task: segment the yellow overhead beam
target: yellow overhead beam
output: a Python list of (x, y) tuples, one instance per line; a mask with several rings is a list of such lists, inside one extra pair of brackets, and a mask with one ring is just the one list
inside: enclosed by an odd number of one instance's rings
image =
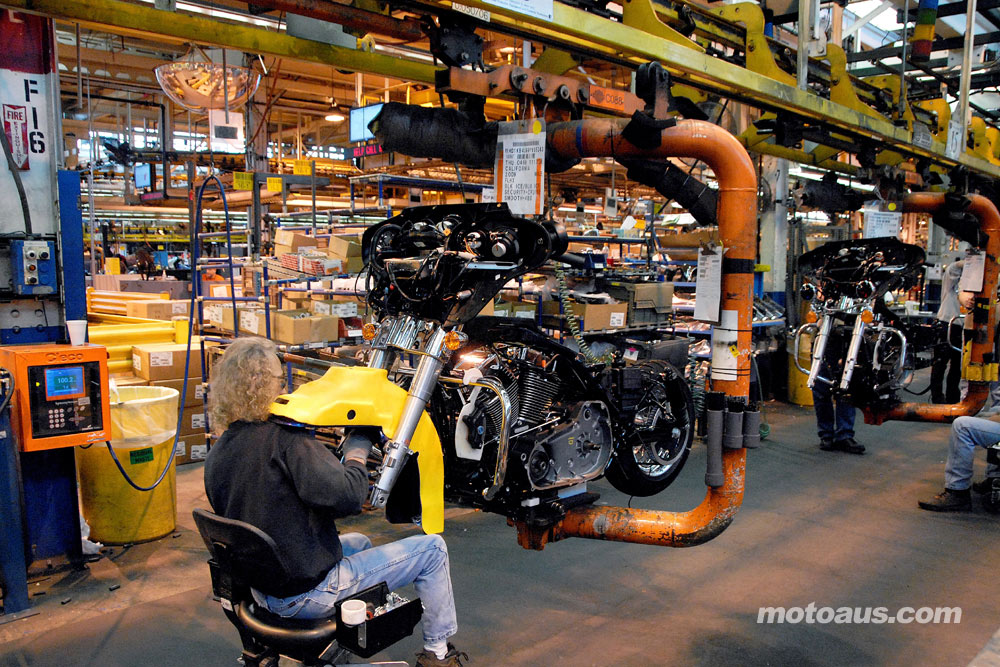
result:
[(44, 15), (59, 20), (79, 23), (85, 26), (114, 33), (148, 38), (153, 35), (171, 37), (179, 41), (216, 45), (253, 53), (285, 57), (333, 66), (339, 69), (378, 74), (408, 81), (433, 83), (435, 67), (429, 64), (302, 39), (254, 27), (227, 23), (210, 18), (160, 10), (151, 7), (118, 0), (94, 0), (78, 1), (56, 0), (2, 0), (2, 5), (17, 10)]
[[(651, 35), (656, 26), (650, 26), (648, 31), (606, 19), (559, 2), (553, 3), (553, 17), (551, 21), (519, 13), (511, 9), (479, 0), (461, 0), (465, 4), (489, 11), (493, 25), (544, 34), (567, 46), (589, 50), (610, 48), (616, 50), (620, 57), (641, 61), (657, 61), (688, 82), (697, 82), (725, 95), (735, 96), (763, 107), (785, 109), (803, 117), (837, 128), (858, 133), (893, 147), (904, 148), (909, 152), (948, 165), (959, 163), (978, 173), (1000, 178), (1000, 168), (968, 152), (964, 152), (957, 161), (946, 157), (944, 142), (933, 141), (929, 150), (914, 146), (912, 130), (895, 126), (885, 118), (877, 118), (850, 108), (699, 51), (695, 43), (690, 47)], [(421, 0), (427, 7), (450, 8), (452, 0)], [(634, 3), (649, 3), (651, 0), (627, 0)]]

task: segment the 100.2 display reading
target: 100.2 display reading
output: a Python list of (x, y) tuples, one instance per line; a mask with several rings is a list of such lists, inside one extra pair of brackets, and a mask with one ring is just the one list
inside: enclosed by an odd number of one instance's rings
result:
[(85, 394), (84, 387), (83, 366), (66, 367), (50, 368), (45, 369), (45, 391), (47, 400), (54, 400), (79, 397)]

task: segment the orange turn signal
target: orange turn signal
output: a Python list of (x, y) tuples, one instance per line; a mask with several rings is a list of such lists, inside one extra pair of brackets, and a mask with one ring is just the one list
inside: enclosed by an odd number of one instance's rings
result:
[(362, 328), (362, 336), (366, 341), (370, 341), (374, 339), (377, 335), (378, 327), (373, 323), (365, 323)]
[(445, 334), (444, 343), (445, 348), (451, 351), (456, 351), (468, 340), (468, 336), (456, 330), (451, 330)]
[(865, 309), (859, 315), (864, 323), (869, 324), (874, 320), (874, 315), (873, 310)]
[(815, 323), (818, 321), (818, 317), (815, 311), (810, 310), (805, 316), (806, 323)]

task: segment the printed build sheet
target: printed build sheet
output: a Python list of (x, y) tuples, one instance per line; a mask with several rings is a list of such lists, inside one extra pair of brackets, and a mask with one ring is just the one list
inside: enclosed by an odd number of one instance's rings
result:
[(724, 252), (724, 248), (720, 246), (703, 246), (699, 251), (698, 257), (694, 319), (706, 322), (718, 323), (721, 298), (722, 259)]
[(525, 216), (540, 215), (544, 209), (545, 155), (546, 135), (544, 121), (535, 118), (522, 121), (500, 122), (494, 174), (496, 201), (507, 203), (512, 214)]

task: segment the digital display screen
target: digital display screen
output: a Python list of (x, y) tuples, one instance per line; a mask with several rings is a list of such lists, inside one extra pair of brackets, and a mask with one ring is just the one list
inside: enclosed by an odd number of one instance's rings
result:
[(350, 142), (361, 142), (370, 140), (374, 138), (373, 134), (368, 128), (368, 124), (378, 115), (384, 105), (380, 103), (372, 105), (351, 109), (350, 113), (349, 132), (349, 138)]
[(135, 165), (133, 169), (133, 175), (135, 187), (139, 190), (152, 187), (152, 165), (147, 163), (145, 164), (140, 163)]
[(72, 366), (68, 367), (45, 368), (45, 391), (47, 401), (80, 397), (85, 395), (84, 376), (84, 370), (82, 366)]

